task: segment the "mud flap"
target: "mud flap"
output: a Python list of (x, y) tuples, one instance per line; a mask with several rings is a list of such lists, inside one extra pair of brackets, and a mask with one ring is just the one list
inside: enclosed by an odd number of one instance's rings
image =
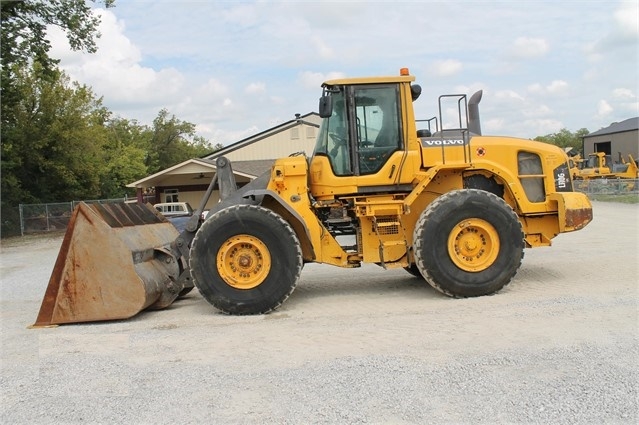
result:
[(36, 322), (33, 326), (38, 327), (68, 323), (100, 321), (130, 318), (145, 309), (159, 309), (169, 306), (178, 296), (183, 287), (178, 281), (181, 270), (179, 254), (173, 252), (170, 245), (179, 236), (175, 227), (149, 205), (119, 203), (103, 204), (90, 204), (80, 203), (73, 212), (45, 293)]

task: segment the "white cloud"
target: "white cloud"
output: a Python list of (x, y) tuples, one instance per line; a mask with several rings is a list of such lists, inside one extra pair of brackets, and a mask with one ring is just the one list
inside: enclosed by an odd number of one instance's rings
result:
[(483, 91), (483, 96), (486, 96), (489, 91), (487, 83), (479, 82), (475, 82), (468, 85), (458, 85), (453, 88), (451, 92), (458, 93), (466, 93), (469, 97), (476, 92), (480, 90)]
[(619, 7), (614, 13), (614, 17), (617, 24), (618, 24), (617, 29), (621, 32), (631, 37), (639, 37), (639, 3), (632, 1), (627, 2), (622, 2)]
[(502, 131), (505, 126), (505, 120), (501, 118), (494, 118), (496, 119), (491, 119), (481, 122), (482, 128), (482, 134), (496, 134)]
[(549, 84), (545, 86), (539, 83), (535, 83), (528, 86), (527, 89), (529, 93), (537, 95), (550, 95), (561, 94), (566, 92), (568, 88), (568, 82), (561, 80), (554, 80)]
[(542, 57), (548, 52), (549, 48), (548, 43), (545, 39), (539, 38), (517, 37), (510, 48), (510, 55), (515, 58), (524, 59), (532, 59)]
[(321, 85), (325, 81), (329, 80), (334, 79), (344, 78), (346, 76), (340, 72), (332, 72), (324, 73), (308, 71), (302, 71), (298, 76), (298, 80), (303, 86), (317, 90)]
[(532, 119), (528, 120), (525, 120), (523, 124), (529, 130), (531, 134), (540, 135), (544, 135), (554, 133), (560, 130), (565, 127), (561, 121), (553, 119)]
[(518, 93), (512, 90), (500, 90), (495, 93), (495, 99), (500, 100), (512, 100), (525, 101), (524, 97)]
[(554, 80), (556, 81), (552, 81), (550, 85), (546, 87), (547, 92), (551, 94), (555, 94), (564, 93), (568, 87), (568, 83), (564, 81), (560, 80)]
[(435, 75), (441, 77), (445, 77), (452, 76), (459, 73), (462, 69), (462, 64), (459, 60), (449, 59), (447, 60), (442, 60), (434, 62), (432, 66), (433, 71)]
[(259, 20), (259, 11), (257, 5), (237, 3), (232, 3), (231, 7), (224, 9), (220, 9), (220, 20), (227, 23), (236, 26), (245, 27), (254, 26)]
[(632, 90), (624, 88), (617, 88), (613, 90), (613, 97), (617, 99), (637, 99), (637, 94), (632, 91)]
[(285, 105), (286, 103), (286, 99), (280, 96), (271, 96), (270, 99), (273, 104), (280, 105)]
[(334, 52), (320, 37), (314, 36), (311, 40), (316, 49), (318, 53), (319, 57), (326, 59), (334, 58)]
[(117, 19), (112, 12), (100, 9), (97, 9), (93, 11), (102, 20), (99, 29), (102, 36), (95, 41), (98, 48), (98, 53), (94, 55), (88, 55), (72, 51), (69, 45), (65, 33), (58, 27), (50, 25), (47, 29), (47, 33), (52, 45), (51, 56), (61, 59), (67, 67), (80, 67), (88, 62), (95, 62), (97, 56), (104, 64), (118, 64), (121, 66), (132, 66), (141, 60), (141, 52), (128, 38), (123, 35), (125, 28), (124, 22)]
[(226, 94), (229, 92), (229, 88), (223, 83), (218, 79), (214, 78), (210, 78), (200, 89), (202, 94), (208, 97), (211, 96), (218, 97)]
[(637, 43), (639, 43), (639, 3), (635, 1), (630, 2), (620, 1), (613, 13), (609, 22), (602, 26), (603, 30), (598, 35), (600, 36), (593, 41), (585, 43), (584, 51), (591, 62), (599, 62), (604, 61), (611, 55), (629, 55), (637, 61)]
[(600, 117), (598, 118), (609, 116), (613, 111), (613, 109), (611, 105), (605, 100), (601, 100), (598, 102), (597, 109), (597, 117)]
[(552, 114), (552, 110), (546, 105), (531, 105), (527, 108), (522, 109), (522, 114), (526, 117), (544, 117), (548, 116)]
[(544, 89), (542, 85), (539, 83), (535, 83), (530, 85), (527, 87), (528, 92), (531, 93), (536, 94), (543, 93)]
[[(126, 105), (134, 106), (137, 110), (141, 105), (156, 105), (166, 99), (176, 100), (183, 96), (185, 80), (183, 74), (173, 67), (166, 67), (158, 70), (140, 65), (142, 54), (122, 33), (125, 29), (124, 22), (117, 20), (112, 12), (98, 9), (94, 12), (100, 16), (101, 22), (99, 29), (102, 35), (97, 41), (98, 51), (92, 55), (71, 51), (65, 36), (60, 30), (54, 27), (48, 28), (53, 46), (51, 56), (61, 57), (61, 66), (73, 79), (91, 86), (96, 94), (104, 97), (105, 103), (118, 111)], [(163, 106), (159, 106), (145, 116), (136, 117), (142, 121), (150, 121)]]
[[(629, 115), (634, 116), (639, 115), (639, 99), (636, 92), (626, 88), (617, 88), (612, 91), (612, 106), (607, 102), (608, 109), (605, 105), (603, 108), (603, 112), (618, 110)], [(606, 114), (602, 114), (604, 117)]]
[(266, 87), (265, 83), (261, 82), (253, 82), (255, 83), (251, 83), (245, 88), (244, 92), (248, 94), (262, 94), (266, 92)]
[(442, 112), (443, 123), (440, 127), (444, 129), (459, 128), (459, 112), (456, 106), (454, 107), (445, 107), (445, 103)]
[[(184, 120), (196, 124), (200, 134), (215, 143), (230, 143), (289, 119), (295, 114), (316, 111), (322, 81), (350, 76), (396, 75), (400, 67), (409, 67), (424, 91), (415, 104), (416, 114), (423, 119), (437, 114), (437, 98), (440, 94), (485, 92), (480, 107), (485, 130), (529, 139), (555, 130), (559, 122), (572, 131), (637, 116), (637, 2), (628, 2), (537, 2), (534, 8), (522, 2), (506, 3), (488, 15), (483, 2), (396, 2), (391, 9), (386, 2), (340, 3), (340, 13), (335, 13), (335, 2), (185, 2), (178, 8), (173, 1), (145, 2), (119, 2), (116, 8), (97, 11), (103, 16), (97, 54), (70, 52), (62, 32), (51, 29), (52, 53), (72, 78), (91, 86), (115, 114), (149, 124), (162, 107)], [(454, 36), (433, 37), (437, 22), (456, 21)], [(594, 119), (600, 98), (607, 101), (599, 110), (607, 115), (601, 123)], [(587, 59), (594, 57), (601, 59), (595, 65)], [(575, 7), (579, 8), (579, 19), (574, 19)]]
[(623, 111), (632, 116), (639, 116), (639, 102), (625, 102), (618, 104), (618, 106), (621, 111)]

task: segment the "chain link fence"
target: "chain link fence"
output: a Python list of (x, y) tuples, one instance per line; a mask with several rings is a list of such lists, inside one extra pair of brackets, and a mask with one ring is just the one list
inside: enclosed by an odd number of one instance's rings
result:
[(575, 191), (583, 192), (589, 195), (639, 195), (639, 180), (635, 179), (621, 179), (617, 178), (613, 179), (605, 179), (595, 179), (573, 180), (573, 186)]
[(81, 202), (88, 203), (109, 203), (116, 202), (135, 201), (135, 198), (115, 198), (113, 199), (88, 200), (59, 203), (35, 204), (20, 204), (19, 207), (21, 235), (65, 230), (68, 224), (72, 214), (77, 204)]

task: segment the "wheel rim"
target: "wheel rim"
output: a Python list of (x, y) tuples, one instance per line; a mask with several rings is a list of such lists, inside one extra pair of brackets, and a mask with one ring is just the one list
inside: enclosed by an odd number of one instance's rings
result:
[(471, 218), (458, 223), (451, 231), (448, 240), (448, 252), (451, 259), (456, 266), (463, 270), (471, 272), (476, 272), (485, 270), (493, 264), (498, 256), (500, 247), (499, 236), (495, 228), (488, 222), (484, 220), (476, 218)]
[(237, 289), (249, 289), (254, 288), (261, 284), (266, 279), (271, 267), (271, 258), (270, 253), (266, 245), (258, 239), (250, 235), (243, 234), (236, 235), (228, 239), (223, 243), (218, 252), (216, 261), (218, 273), (228, 285)]

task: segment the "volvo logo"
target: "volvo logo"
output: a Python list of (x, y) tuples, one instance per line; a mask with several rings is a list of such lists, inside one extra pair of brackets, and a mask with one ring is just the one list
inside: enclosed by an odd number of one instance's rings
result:
[(465, 145), (465, 141), (462, 139), (428, 139), (426, 140), (422, 139), (421, 141), (423, 147), (427, 147), (448, 146), (461, 146)]

